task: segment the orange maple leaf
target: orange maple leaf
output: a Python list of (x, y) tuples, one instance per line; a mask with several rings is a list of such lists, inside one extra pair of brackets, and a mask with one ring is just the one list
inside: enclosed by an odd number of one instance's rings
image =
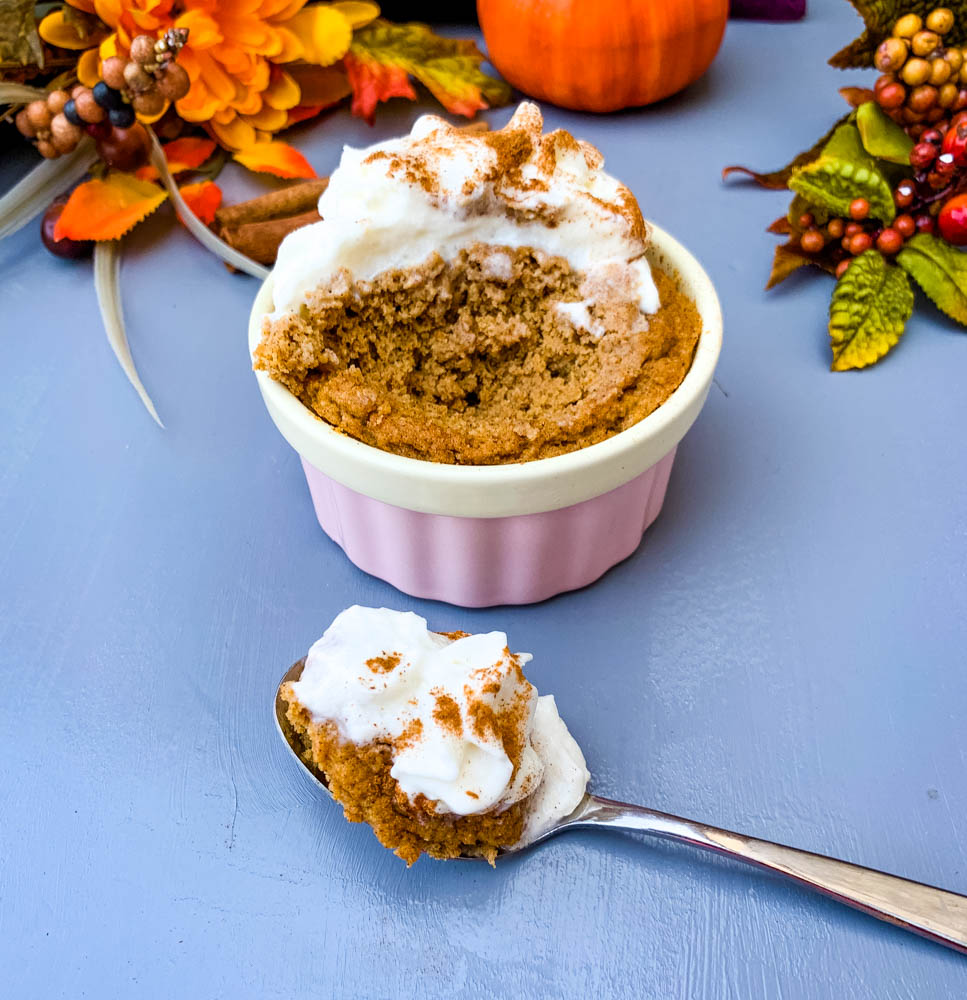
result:
[[(168, 142), (162, 146), (170, 171), (173, 175), (198, 168), (211, 156), (217, 144), (209, 138), (193, 137), (185, 137)], [(154, 180), (158, 178), (157, 170), (151, 165), (146, 165), (135, 171), (135, 176), (142, 180)]]
[(315, 171), (302, 154), (289, 145), (280, 141), (258, 142), (235, 153), (234, 159), (249, 169), (258, 172), (268, 173), (281, 178), (313, 178), (317, 176)]
[(370, 125), (374, 124), (375, 110), (378, 103), (394, 97), (402, 97), (415, 100), (417, 95), (409, 79), (407, 71), (399, 67), (360, 59), (348, 53), (343, 61), (353, 90), (352, 113), (364, 119)]
[(195, 216), (201, 220), (205, 225), (211, 225), (222, 200), (222, 192), (218, 185), (211, 181), (206, 180), (198, 183), (185, 185), (179, 188), (180, 193)]
[(92, 179), (78, 186), (72, 193), (55, 226), (54, 239), (91, 240), (99, 241), (116, 239), (121, 237), (160, 206), (167, 197), (167, 192), (153, 182), (141, 180), (127, 173), (112, 172), (103, 179)]

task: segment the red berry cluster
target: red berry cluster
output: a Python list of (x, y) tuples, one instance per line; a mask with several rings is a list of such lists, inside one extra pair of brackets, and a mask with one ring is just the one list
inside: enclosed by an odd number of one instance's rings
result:
[(887, 227), (869, 218), (870, 204), (865, 198), (856, 198), (849, 204), (849, 218), (831, 217), (823, 226), (817, 223), (812, 213), (805, 213), (797, 220), (799, 233), (797, 237), (799, 247), (809, 255), (823, 256), (834, 269), (837, 277), (841, 277), (853, 258), (873, 248), (888, 256), (895, 255), (909, 238), (929, 224), (932, 229), (933, 219), (928, 215), (923, 219), (904, 212), (898, 214)]
[(945, 44), (944, 39), (954, 27), (955, 17), (951, 9), (940, 7), (930, 12), (924, 19), (914, 14), (904, 15), (893, 26), (891, 36), (880, 43), (873, 61), (883, 74), (874, 85), (875, 99), (886, 112), (904, 127), (915, 143), (909, 158), (915, 176), (900, 183), (893, 194), (898, 208), (913, 217), (917, 232), (935, 232), (954, 245), (967, 245), (967, 49)]

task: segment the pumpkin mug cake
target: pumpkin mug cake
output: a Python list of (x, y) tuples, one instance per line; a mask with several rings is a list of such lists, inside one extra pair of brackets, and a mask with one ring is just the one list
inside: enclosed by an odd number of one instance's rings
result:
[(472, 854), (493, 861), (500, 848), (531, 842), (579, 805), (590, 777), (582, 753), (558, 713), (553, 695), (540, 696), (521, 671), (531, 655), (510, 653), (505, 633), (435, 633), (418, 614), (355, 606), (341, 612), (309, 652), (300, 678), (283, 684), (280, 695), (287, 706), (286, 717), (305, 762), (323, 778), (350, 821), (370, 823), (379, 841), (411, 865), (423, 853), (440, 859)]
[(695, 260), (672, 239), (644, 220), (632, 192), (604, 171), (601, 153), (562, 130), (545, 133), (538, 107), (523, 103), (506, 126), (496, 132), (466, 133), (431, 115), (418, 120), (409, 135), (360, 150), (346, 149), (318, 205), (323, 221), (289, 234), (253, 311), (249, 342), (264, 398), (280, 430), (300, 453), (320, 522), (357, 564), (412, 593), (470, 605), (531, 601), (590, 582), (634, 549), (661, 506), (676, 444), (702, 407), (719, 349), (721, 319), (714, 291)]

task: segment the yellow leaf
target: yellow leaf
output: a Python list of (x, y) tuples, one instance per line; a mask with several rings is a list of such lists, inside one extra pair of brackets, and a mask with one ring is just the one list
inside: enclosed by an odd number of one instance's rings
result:
[(303, 60), (319, 65), (330, 65), (344, 56), (349, 49), (352, 39), (353, 30), (350, 23), (343, 14), (329, 6), (313, 5), (302, 10), (286, 23), (286, 27), (294, 32), (303, 45)]
[(831, 298), (828, 325), (833, 358), (831, 368), (835, 371), (862, 368), (874, 363), (896, 345), (913, 310), (914, 295), (906, 274), (900, 267), (888, 263), (877, 250), (870, 250), (854, 258), (839, 280)]
[(282, 178), (312, 178), (317, 176), (313, 168), (299, 152), (287, 144), (279, 141), (256, 143), (234, 154), (235, 160), (253, 171), (269, 173)]
[(65, 238), (76, 240), (110, 240), (119, 238), (159, 207), (167, 197), (167, 193), (156, 184), (138, 179), (128, 173), (112, 172), (104, 179), (92, 179), (79, 186), (73, 191), (56, 224), (54, 238), (58, 240)]

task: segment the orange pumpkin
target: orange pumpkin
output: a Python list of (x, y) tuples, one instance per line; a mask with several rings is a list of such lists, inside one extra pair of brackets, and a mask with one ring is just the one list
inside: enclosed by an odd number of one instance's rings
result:
[(477, 12), (491, 61), (509, 82), (529, 96), (571, 109), (604, 112), (651, 103), (679, 91), (702, 75), (711, 63), (722, 42), (730, 0), (492, 0), (477, 0)]

